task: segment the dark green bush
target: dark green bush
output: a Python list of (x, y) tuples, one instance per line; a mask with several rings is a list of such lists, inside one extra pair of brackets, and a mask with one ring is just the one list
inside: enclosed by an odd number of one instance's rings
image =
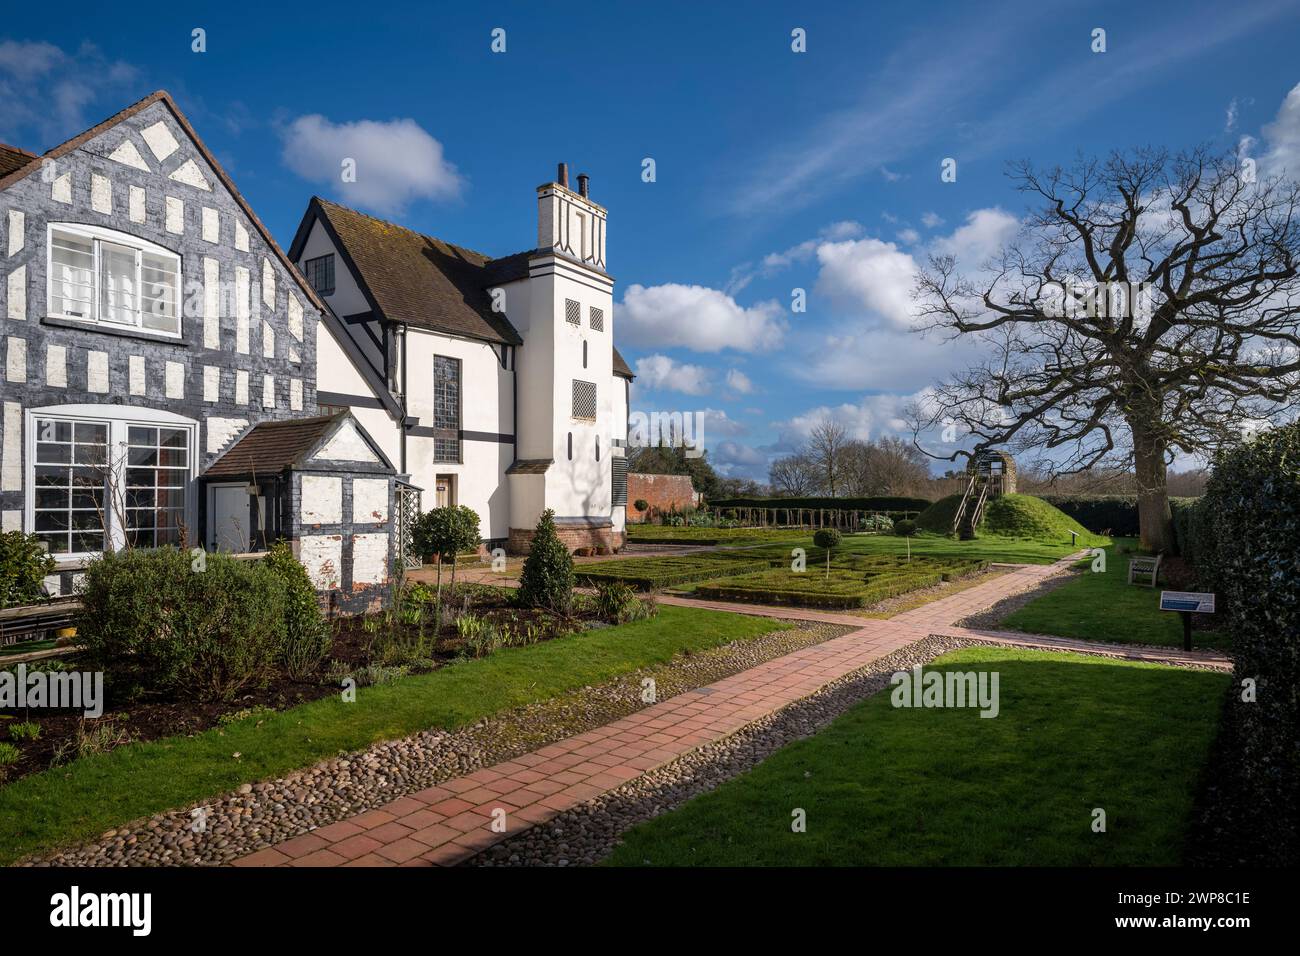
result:
[(55, 572), (56, 565), (35, 536), (16, 531), (0, 533), (0, 608), (32, 603), (43, 598), (43, 578)]
[(893, 522), (893, 533), (898, 536), (908, 537), (913, 536), (917, 533), (918, 527), (915, 520), (907, 519), (903, 519)]
[[(1072, 518), (1089, 531), (1095, 533), (1109, 532), (1112, 536), (1137, 537), (1140, 533), (1136, 495), (1065, 495), (1044, 494), (1035, 495)], [(1192, 504), (1198, 499), (1188, 498), (1171, 498), (1171, 505), (1176, 514), (1179, 507)]]
[(649, 503), (644, 499), (638, 499), (634, 501), (634, 508), (639, 512), (643, 513), (649, 509)]
[(285, 590), (274, 570), (262, 562), (241, 562), (222, 554), (209, 554), (197, 565), (188, 552), (165, 548), (156, 550), (130, 550), (106, 555), (88, 566), (82, 586), (83, 607), (77, 622), (79, 640), (86, 646), (91, 669), (104, 671), (115, 684), (170, 694), (182, 699), (228, 699), (245, 687), (263, 684), (273, 677), (285, 654)]
[(524, 606), (545, 608), (560, 613), (567, 613), (570, 608), (575, 578), (572, 557), (558, 535), (554, 521), (554, 512), (548, 508), (542, 515), (535, 529), (528, 556), (524, 564), (520, 578), (519, 599)]
[[(1213, 583), (1226, 625), (1233, 637), (1235, 685), (1226, 710), (1228, 773), (1238, 791), (1233, 810), (1240, 813), (1235, 860), (1289, 866), (1300, 862), (1300, 709), (1300, 423), (1268, 431), (1218, 457), (1201, 504), (1193, 532), (1200, 580)], [(1255, 702), (1243, 701), (1243, 681), (1255, 682)]]
[(647, 603), (638, 598), (632, 587), (622, 581), (608, 580), (597, 584), (595, 600), (597, 613), (602, 620), (612, 624), (622, 624), (652, 616)]
[(264, 561), (279, 580), (284, 591), (285, 611), (285, 639), (280, 666), (288, 676), (298, 680), (305, 680), (316, 674), (330, 651), (331, 636), (323, 618), (317, 593), (304, 566), (295, 557), (289, 544), (282, 541), (273, 545)]

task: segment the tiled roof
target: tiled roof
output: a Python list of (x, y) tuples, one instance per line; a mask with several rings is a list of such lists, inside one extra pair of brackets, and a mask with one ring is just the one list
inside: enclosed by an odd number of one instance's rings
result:
[(204, 472), (204, 477), (243, 477), (275, 475), (298, 463), (324, 438), (338, 418), (349, 413), (345, 411), (326, 416), (259, 423), (231, 447)]
[(613, 347), (613, 373), (629, 379), (635, 378), (634, 374), (617, 348)]
[(522, 338), (505, 317), (492, 311), (489, 285), (527, 275), (527, 259), (513, 256), (497, 260), (318, 198), (314, 201), (342, 243), (363, 282), (386, 319), (419, 328), (426, 328), (498, 343), (521, 344)]
[(20, 169), (39, 158), (35, 155), (19, 148), (0, 143), (0, 178)]

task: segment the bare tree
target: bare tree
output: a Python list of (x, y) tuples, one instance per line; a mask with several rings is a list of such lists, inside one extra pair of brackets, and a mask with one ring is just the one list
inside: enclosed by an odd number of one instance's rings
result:
[(825, 493), (833, 498), (842, 485), (842, 458), (844, 448), (848, 441), (846, 428), (829, 417), (823, 417), (810, 433), (805, 454), (813, 465)]
[[(1300, 185), (1280, 178), (1255, 181), (1252, 166), (1199, 149), (1172, 156), (1161, 150), (1141, 150), (1040, 172), (1023, 162), (1011, 170), (1019, 189), (1044, 203), (1026, 222), (1022, 234), (981, 271), (963, 276), (952, 257), (934, 257), (918, 279), (917, 300), (930, 325), (956, 335), (975, 334), (989, 347), (990, 358), (942, 384), (912, 419), (917, 432), (939, 426), (965, 428), (978, 448), (1000, 445), (1014, 451), (1036, 449), (1053, 475), (1124, 465), (1135, 473), (1143, 547), (1158, 551), (1172, 548), (1172, 533), (1166, 471), (1175, 453), (1210, 453), (1256, 423), (1278, 419), (1295, 405), (1300, 368), (1299, 303)], [(953, 460), (971, 453), (968, 448), (943, 457)]]
[(928, 457), (913, 444), (896, 436), (883, 436), (867, 446), (865, 478), (866, 494), (893, 496), (912, 495), (926, 489), (930, 479)]
[(820, 488), (819, 476), (812, 462), (800, 451), (799, 453), (779, 458), (772, 462), (769, 472), (769, 482), (774, 493), (788, 496), (801, 497), (813, 494)]

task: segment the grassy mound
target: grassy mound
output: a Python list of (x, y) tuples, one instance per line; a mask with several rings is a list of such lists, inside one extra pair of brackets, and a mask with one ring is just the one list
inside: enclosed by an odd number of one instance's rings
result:
[(920, 513), (915, 520), (919, 530), (937, 534), (946, 535), (950, 533), (963, 495), (954, 494), (940, 499), (928, 508)]
[[(1079, 535), (1078, 544), (1083, 545), (1102, 544), (1106, 540), (1090, 533), (1075, 520), (1040, 498), (1022, 494), (1000, 496), (988, 502), (976, 534), (1069, 543), (1071, 530)], [(961, 495), (951, 495), (940, 500), (918, 516), (917, 525), (923, 531), (945, 535), (950, 533), (961, 499)]]

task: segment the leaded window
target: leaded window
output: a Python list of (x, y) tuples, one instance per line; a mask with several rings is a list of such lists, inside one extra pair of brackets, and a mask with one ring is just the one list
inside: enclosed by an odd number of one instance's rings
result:
[(578, 380), (572, 380), (572, 418), (595, 421), (597, 409), (597, 387), (595, 383)]
[(335, 257), (333, 253), (306, 260), (303, 264), (306, 278), (315, 291), (322, 295), (332, 295), (335, 291)]
[(565, 318), (568, 323), (577, 326), (581, 325), (581, 307), (578, 301), (570, 299), (565, 299)]
[(434, 356), (434, 428), (436, 432), (434, 440), (434, 458), (435, 462), (455, 463), (460, 461), (461, 453), (459, 434), (461, 423), (461, 363), (459, 359), (442, 356)]
[(596, 307), (591, 307), (590, 312), (590, 328), (595, 331), (604, 331), (604, 310)]

